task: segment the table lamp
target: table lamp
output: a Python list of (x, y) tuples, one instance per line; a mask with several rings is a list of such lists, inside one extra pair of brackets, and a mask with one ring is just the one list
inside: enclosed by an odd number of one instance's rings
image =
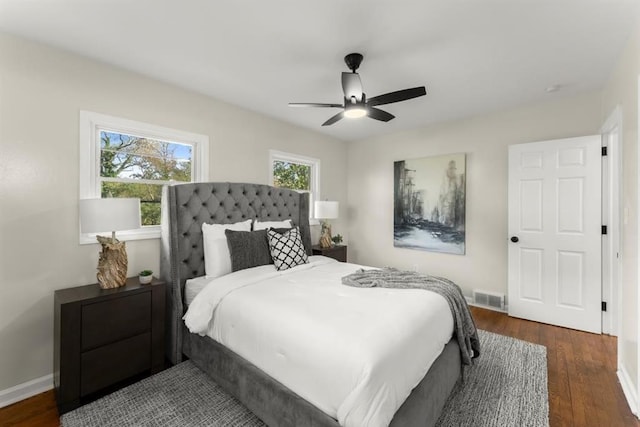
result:
[(333, 244), (331, 234), (331, 224), (325, 220), (338, 218), (339, 204), (337, 201), (316, 201), (314, 204), (314, 217), (322, 220), (322, 229), (319, 244), (322, 248), (328, 248), (334, 245)]
[(129, 230), (140, 228), (140, 199), (134, 198), (101, 198), (99, 199), (88, 199), (80, 200), (80, 221), (82, 233), (94, 233), (111, 231), (111, 237), (96, 236), (98, 242), (102, 245), (97, 268), (97, 279), (99, 286), (103, 289), (117, 288), (126, 284), (128, 263), (125, 243), (116, 239), (115, 235), (116, 231)]

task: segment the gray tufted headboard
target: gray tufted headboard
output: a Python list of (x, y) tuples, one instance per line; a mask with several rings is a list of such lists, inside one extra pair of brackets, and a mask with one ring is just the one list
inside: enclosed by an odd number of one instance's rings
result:
[(251, 218), (266, 221), (276, 221), (290, 219), (300, 228), (302, 238), (308, 254), (311, 255), (311, 243), (309, 221), (309, 194), (258, 184), (218, 182), (220, 183), (190, 183), (163, 187), (162, 212), (161, 277), (167, 282), (167, 315), (165, 320), (167, 329), (165, 340), (167, 344), (167, 356), (173, 364), (182, 360), (182, 319), (185, 309), (183, 303), (184, 287), (187, 279), (205, 275), (202, 230), (202, 223), (233, 223)]

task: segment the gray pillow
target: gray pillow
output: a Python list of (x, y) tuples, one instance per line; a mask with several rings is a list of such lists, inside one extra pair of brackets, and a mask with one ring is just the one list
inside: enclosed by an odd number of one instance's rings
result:
[(263, 265), (273, 264), (270, 252), (267, 236), (267, 230), (250, 231), (241, 231), (225, 230), (226, 237), (231, 259), (232, 272)]

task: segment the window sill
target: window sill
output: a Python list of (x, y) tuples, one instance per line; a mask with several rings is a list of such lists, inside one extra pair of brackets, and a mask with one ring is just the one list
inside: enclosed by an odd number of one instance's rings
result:
[(309, 225), (312, 226), (316, 226), (320, 225), (320, 221), (317, 219), (310, 219), (309, 221)]
[[(116, 238), (120, 241), (130, 241), (152, 239), (161, 238), (161, 233), (160, 226), (149, 226), (136, 230), (116, 232)], [(110, 236), (110, 233), (106, 232), (104, 233), (100, 233), (80, 234), (79, 241), (79, 245), (94, 244), (98, 244), (96, 237), (97, 235)]]

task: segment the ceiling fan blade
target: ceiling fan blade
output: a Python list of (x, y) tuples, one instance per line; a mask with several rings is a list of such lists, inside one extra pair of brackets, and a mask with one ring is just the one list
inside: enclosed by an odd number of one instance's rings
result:
[(361, 82), (360, 77), (358, 73), (342, 72), (342, 86), (345, 98), (350, 101), (352, 97), (355, 97), (357, 101), (362, 101), (363, 91)]
[(344, 111), (341, 112), (333, 116), (321, 125), (323, 126), (328, 126), (333, 124), (340, 120), (344, 117)]
[(388, 93), (370, 98), (368, 100), (368, 105), (372, 106), (388, 104), (403, 101), (422, 96), (426, 95), (426, 90), (424, 86), (420, 86), (422, 87), (417, 87)]
[(341, 108), (344, 106), (340, 104), (335, 104), (313, 103), (289, 103), (288, 105), (291, 107), (310, 107), (331, 108)]
[(373, 119), (385, 122), (392, 120), (395, 116), (385, 111), (376, 108), (370, 107), (368, 110), (368, 117), (372, 118)]

